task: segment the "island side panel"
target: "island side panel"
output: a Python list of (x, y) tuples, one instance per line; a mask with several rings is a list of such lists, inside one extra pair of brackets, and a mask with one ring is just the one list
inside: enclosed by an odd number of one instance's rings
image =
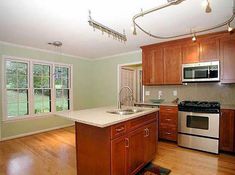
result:
[(87, 174), (92, 175), (110, 175), (111, 171), (111, 163), (110, 159), (111, 157), (110, 138), (111, 136), (110, 127), (102, 128), (97, 127), (79, 123), (75, 121), (76, 131), (76, 143), (77, 165), (77, 175), (83, 175)]

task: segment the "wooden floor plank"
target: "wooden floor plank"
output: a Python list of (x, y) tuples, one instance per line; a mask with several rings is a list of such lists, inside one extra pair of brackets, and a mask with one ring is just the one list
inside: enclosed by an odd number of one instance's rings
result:
[[(7, 141), (0, 142), (0, 175), (76, 175), (76, 159), (75, 140), (74, 127), (69, 127), (44, 133)], [(175, 144), (164, 142), (159, 142), (158, 147), (158, 152), (153, 162), (153, 163), (172, 170), (171, 175), (235, 175), (235, 156), (224, 154), (216, 155), (187, 149), (179, 147)]]

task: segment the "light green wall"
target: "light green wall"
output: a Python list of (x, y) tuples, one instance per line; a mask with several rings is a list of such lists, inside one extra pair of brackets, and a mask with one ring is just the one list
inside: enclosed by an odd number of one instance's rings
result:
[(94, 107), (110, 105), (116, 105), (117, 99), (117, 70), (118, 64), (123, 64), (141, 61), (142, 57), (141, 52), (131, 52), (133, 53), (129, 53), (117, 56), (113, 56), (108, 58), (103, 59), (94, 61), (92, 63), (92, 69), (93, 73), (92, 84), (93, 84), (92, 89), (93, 95), (92, 106)]
[[(35, 50), (14, 46), (6, 45), (0, 43), (0, 56), (4, 55), (27, 58), (50, 61), (66, 63), (73, 64), (73, 90), (74, 110), (109, 105), (116, 105), (117, 89), (117, 68), (118, 64), (123, 64), (141, 61), (141, 52), (137, 52), (129, 53), (117, 56), (113, 56), (108, 58), (92, 61), (66, 56)], [(0, 135), (3, 139), (9, 137), (15, 136), (31, 132), (34, 132), (73, 123), (73, 122), (67, 120), (59, 117), (54, 116), (39, 118), (35, 120), (25, 120), (10, 122), (2, 122), (2, 104), (0, 107)], [(0, 83), (2, 78), (2, 70), (1, 59), (0, 66)], [(0, 99), (2, 99), (2, 93), (0, 93)]]
[[(11, 46), (4, 44), (0, 43), (0, 55), (1, 59), (0, 66), (0, 80), (2, 80), (2, 55), (6, 55), (11, 56), (27, 58), (42, 60), (60, 62), (64, 63), (73, 64), (73, 91), (74, 108), (75, 110), (80, 109), (88, 108), (92, 107), (91, 96), (91, 91), (90, 91), (92, 75), (91, 76), (92, 63), (88, 60), (84, 60), (72, 57), (67, 56), (63, 56), (56, 54), (40, 51), (13, 46)], [(54, 116), (39, 118), (35, 120), (26, 120), (10, 122), (2, 122), (2, 104), (0, 107), (0, 135), (3, 138), (9, 137), (26, 133), (33, 132), (41, 130), (68, 124), (72, 124), (72, 122), (62, 118)], [(0, 99), (2, 99), (2, 90), (0, 94)]]

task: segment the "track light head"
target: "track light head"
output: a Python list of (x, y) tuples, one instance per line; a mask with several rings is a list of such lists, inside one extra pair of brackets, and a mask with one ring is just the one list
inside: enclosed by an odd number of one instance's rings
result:
[(229, 31), (227, 32), (232, 32), (233, 30), (233, 29), (230, 24), (229, 22), (228, 25), (226, 26), (228, 26), (227, 30)]
[(133, 35), (137, 35), (136, 28), (135, 24), (133, 27)]
[(195, 33), (194, 33), (192, 37), (192, 41), (195, 42), (196, 42), (197, 39)]

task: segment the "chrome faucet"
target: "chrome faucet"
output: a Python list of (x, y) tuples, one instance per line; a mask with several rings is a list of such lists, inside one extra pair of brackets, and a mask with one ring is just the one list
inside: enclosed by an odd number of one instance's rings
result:
[(133, 94), (133, 90), (129, 87), (128, 86), (124, 86), (120, 89), (119, 94), (118, 105), (118, 109), (122, 109), (121, 95), (121, 93), (123, 90), (124, 89), (128, 89), (130, 94), (129, 97), (131, 97), (131, 99), (132, 103), (134, 98)]

